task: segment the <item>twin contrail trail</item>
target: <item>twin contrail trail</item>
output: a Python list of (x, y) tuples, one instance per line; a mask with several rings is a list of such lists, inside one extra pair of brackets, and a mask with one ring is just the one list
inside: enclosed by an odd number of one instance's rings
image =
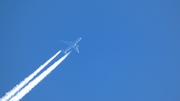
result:
[[(40, 75), (32, 81), (29, 83), (29, 81), (35, 77), (39, 72), (53, 60), (61, 51), (58, 51), (57, 53), (46, 62), (42, 65), (34, 72), (26, 78), (11, 90), (12, 91), (7, 92), (5, 96), (0, 99), (0, 101), (17, 101), (19, 100), (24, 96), (36, 85), (44, 78), (57, 66), (70, 54), (70, 52), (66, 54), (52, 65), (45, 71)], [(28, 82), (29, 84), (27, 86), (25, 86)], [(20, 90), (22, 91), (19, 91)]]
[[(36, 75), (55, 58), (61, 51), (59, 51), (52, 57), (46, 62), (42, 65), (34, 72), (30, 75), (17, 85), (11, 90), (5, 94), (6, 95), (1, 98), (0, 97), (0, 101), (17, 101), (19, 100), (24, 96), (35, 86), (44, 78), (54, 69), (71, 53), (71, 50), (69, 53), (68, 51), (73, 48), (79, 53), (79, 49), (77, 48), (80, 46), (76, 44), (82, 39), (81, 37), (79, 38), (73, 42), (69, 42), (61, 41), (69, 45), (69, 47), (63, 52), (66, 54), (52, 65), (45, 71), (37, 77), (35, 78)], [(36, 78), (33, 80), (31, 79)]]
[(46, 70), (37, 77), (32, 81), (25, 87), (20, 91), (13, 97), (8, 101), (18, 101), (24, 97), (22, 96), (24, 96), (29, 92), (30, 92), (32, 88), (33, 88), (42, 80), (50, 73), (51, 73), (52, 69), (53, 71), (65, 58), (72, 52), (69, 52), (66, 54), (52, 65)]
[(21, 82), (13, 88), (13, 89), (6, 93), (6, 95), (0, 99), (0, 101), (7, 101), (14, 95), (23, 87), (32, 79), (47, 65), (62, 51), (58, 51), (57, 53), (48, 60), (35, 71), (26, 78)]

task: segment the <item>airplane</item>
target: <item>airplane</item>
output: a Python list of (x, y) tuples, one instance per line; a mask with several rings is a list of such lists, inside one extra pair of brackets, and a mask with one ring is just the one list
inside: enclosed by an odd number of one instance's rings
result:
[(78, 47), (80, 46), (76, 44), (82, 39), (81, 37), (79, 38), (73, 42), (71, 41), (72, 42), (68, 42), (60, 40), (62, 42), (68, 45), (69, 45), (64, 51), (65, 54), (70, 50), (73, 48), (78, 52), (76, 53), (80, 53)]

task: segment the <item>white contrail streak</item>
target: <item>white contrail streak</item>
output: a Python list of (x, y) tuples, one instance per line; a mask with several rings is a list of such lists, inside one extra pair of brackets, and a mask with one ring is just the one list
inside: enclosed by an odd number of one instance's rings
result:
[(48, 60), (35, 71), (21, 82), (13, 88), (13, 89), (6, 93), (6, 95), (0, 99), (0, 101), (7, 101), (14, 95), (23, 87), (32, 79), (47, 65), (62, 51), (58, 51), (55, 55)]
[(32, 90), (32, 88), (33, 88), (50, 73), (52, 72), (50, 71), (53, 71), (66, 57), (72, 52), (69, 52), (66, 54), (52, 65), (46, 70), (37, 77), (26, 86), (14, 96), (8, 101), (18, 101), (23, 98), (26, 94)]

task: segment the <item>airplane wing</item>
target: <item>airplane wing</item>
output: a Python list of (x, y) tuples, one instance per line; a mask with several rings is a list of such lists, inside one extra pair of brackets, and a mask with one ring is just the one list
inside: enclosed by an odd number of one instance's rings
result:
[(77, 46), (73, 48), (78, 52), (79, 53), (80, 53), (78, 47), (80, 46)]
[(68, 45), (71, 45), (72, 43), (73, 42), (69, 42), (60, 40), (62, 42)]

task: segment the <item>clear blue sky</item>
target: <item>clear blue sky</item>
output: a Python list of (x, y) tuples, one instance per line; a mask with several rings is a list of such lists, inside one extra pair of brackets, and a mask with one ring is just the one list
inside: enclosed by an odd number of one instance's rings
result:
[[(0, 97), (5, 96), (3, 95), (35, 70), (59, 50), (66, 48), (66, 46), (58, 40), (73, 41), (79, 37), (83, 38), (79, 44), (80, 54), (78, 54), (74, 51), (47, 77), (22, 99), (22, 101), (180, 101), (180, 47), (180, 1), (176, 0), (105, 0), (47, 0), (13, 1), (1, 0), (0, 3), (0, 84)], [(60, 54), (53, 62), (62, 56), (64, 54)]]

